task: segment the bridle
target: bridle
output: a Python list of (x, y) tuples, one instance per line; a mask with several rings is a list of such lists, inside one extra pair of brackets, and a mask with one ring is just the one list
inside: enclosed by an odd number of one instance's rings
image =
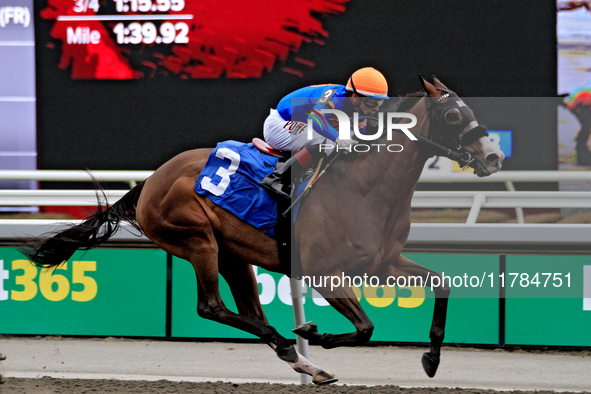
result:
[[(470, 144), (484, 136), (489, 136), (485, 126), (479, 125), (472, 113), (456, 93), (447, 89), (439, 88), (437, 89), (445, 94), (436, 98), (431, 98), (425, 93), (425, 102), (427, 111), (431, 114), (431, 120), (429, 128), (428, 138), (413, 133), (414, 136), (422, 143), (430, 147), (432, 152), (431, 156), (442, 156), (447, 157), (459, 163), (461, 167), (465, 168), (471, 165), (475, 159), (464, 147)], [(453, 144), (454, 148), (448, 148), (448, 146)]]

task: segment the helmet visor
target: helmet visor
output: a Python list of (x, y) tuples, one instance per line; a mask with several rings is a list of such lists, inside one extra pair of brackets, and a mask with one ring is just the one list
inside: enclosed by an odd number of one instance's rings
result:
[(363, 97), (362, 95), (361, 99), (364, 104), (369, 108), (375, 108), (376, 106), (378, 107), (382, 105), (384, 101), (384, 99), (379, 99), (367, 97)]

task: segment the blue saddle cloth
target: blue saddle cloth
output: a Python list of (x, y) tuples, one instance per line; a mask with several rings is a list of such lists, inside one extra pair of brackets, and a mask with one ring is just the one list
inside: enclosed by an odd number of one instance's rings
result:
[(260, 184), (263, 178), (272, 172), (279, 159), (263, 153), (251, 143), (247, 144), (235, 141), (226, 141), (217, 144), (216, 148), (211, 152), (205, 167), (197, 179), (195, 189), (198, 194), (208, 198), (217, 205), (231, 212), (242, 220), (264, 231), (270, 237), (275, 237), (275, 226), (278, 214), (277, 203)]

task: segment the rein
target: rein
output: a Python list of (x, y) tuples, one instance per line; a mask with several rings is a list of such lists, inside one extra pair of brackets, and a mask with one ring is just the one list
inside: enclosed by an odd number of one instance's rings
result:
[[(301, 201), (308, 193), (312, 188), (317, 181), (324, 175), (327, 169), (333, 164), (336, 159), (342, 155), (342, 152), (335, 152), (332, 158), (320, 173), (316, 176), (312, 176), (307, 186), (297, 198), (293, 199), (293, 201), (290, 205), (281, 215), (285, 217), (293, 207)], [(318, 165), (317, 171), (322, 167), (322, 158)]]
[(471, 154), (463, 149), (461, 145), (459, 145), (453, 150), (437, 143), (425, 137), (416, 134), (411, 132), (416, 139), (420, 142), (427, 145), (435, 151), (432, 156), (443, 156), (455, 161), (461, 164), (463, 168), (468, 167), (474, 160)]

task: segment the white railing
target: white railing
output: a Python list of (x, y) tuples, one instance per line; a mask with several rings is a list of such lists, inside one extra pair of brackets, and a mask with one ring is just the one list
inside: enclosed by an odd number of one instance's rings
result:
[[(503, 183), (508, 191), (515, 192), (514, 182), (591, 182), (591, 171), (501, 171), (490, 176), (480, 178), (469, 172), (441, 174), (435, 173), (431, 173), (427, 171), (422, 174), (419, 182), (440, 183), (470, 183), (475, 182), (498, 183)], [(474, 202), (468, 219), (468, 223), (474, 223), (481, 207), (483, 202), (483, 196), (474, 194)], [(525, 223), (523, 209), (528, 207), (516, 203), (512, 206), (515, 210), (518, 223)], [(558, 209), (558, 206), (553, 207)]]
[[(434, 192), (416, 191), (411, 204), (412, 208), (471, 208), (466, 223), (475, 224), (481, 208), (569, 208), (573, 209), (580, 208), (591, 208), (591, 192), (522, 192), (512, 191), (466, 192), (440, 191)], [(523, 217), (518, 218), (518, 223), (524, 223)]]
[[(491, 182), (504, 183), (508, 191), (503, 192), (481, 191), (467, 191), (463, 192), (443, 191), (434, 192), (422, 191), (415, 192), (412, 203), (412, 208), (470, 208), (466, 224), (475, 223), (481, 208), (516, 208), (518, 223), (525, 223), (522, 208), (591, 208), (591, 192), (516, 192), (513, 182), (557, 182), (562, 181), (591, 182), (591, 171), (502, 171), (489, 177), (480, 178), (470, 173), (424, 173), (418, 182), (435, 183), (454, 183)], [(92, 171), (92, 177), (87, 171), (55, 170), (0, 170), (0, 180), (75, 181), (91, 182), (93, 177), (100, 182), (125, 182), (132, 186), (151, 175), (153, 171)], [(0, 190), (0, 206), (96, 206), (96, 193), (91, 190)], [(106, 192), (107, 202), (111, 205), (125, 194), (127, 190), (111, 190)]]
[[(591, 171), (535, 171), (501, 171), (490, 176), (480, 178), (469, 172), (455, 173), (446, 173), (424, 172), (418, 182), (446, 183), (497, 182), (547, 182), (570, 181), (591, 181)], [(92, 181), (88, 172), (79, 170), (0, 170), (0, 180), (27, 180), (50, 181)], [(154, 171), (127, 171), (99, 170), (90, 172), (99, 181), (116, 181), (132, 183), (146, 179)]]
[(488, 182), (543, 182), (576, 181), (580, 182), (587, 181), (591, 181), (591, 171), (538, 171), (534, 170), (528, 171), (504, 171), (502, 170), (488, 177), (478, 177), (470, 172), (452, 173), (443, 174), (433, 173), (426, 171), (421, 175), (420, 182), (452, 183), (477, 182), (475, 183)]
[(151, 175), (154, 171), (91, 171), (92, 176), (87, 171), (73, 170), (0, 170), (0, 180), (6, 180), (19, 181), (23, 180), (34, 181), (48, 181), (93, 182), (93, 177), (100, 182), (127, 182), (131, 187), (135, 186), (137, 182), (145, 179)]
[[(93, 190), (13, 190), (15, 189), (3, 190), (0, 189), (0, 206), (9, 206), (13, 207), (24, 206), (97, 206), (97, 193)], [(122, 197), (129, 190), (112, 190), (104, 192), (107, 199), (107, 203), (111, 205)], [(103, 195), (99, 192), (98, 196), (103, 200)]]
[[(481, 191), (477, 192), (463, 191), (459, 192), (451, 191), (440, 192), (424, 191), (416, 191), (411, 204), (412, 208), (470, 208), (466, 224), (474, 224), (482, 208), (513, 208), (517, 207), (526, 208), (591, 208), (591, 192), (523, 192), (501, 191)], [(97, 206), (97, 193), (92, 190), (0, 190), (0, 206)], [(113, 204), (125, 194), (128, 190), (111, 190), (105, 191), (106, 203)], [(103, 195), (99, 194), (100, 199), (104, 199)]]

